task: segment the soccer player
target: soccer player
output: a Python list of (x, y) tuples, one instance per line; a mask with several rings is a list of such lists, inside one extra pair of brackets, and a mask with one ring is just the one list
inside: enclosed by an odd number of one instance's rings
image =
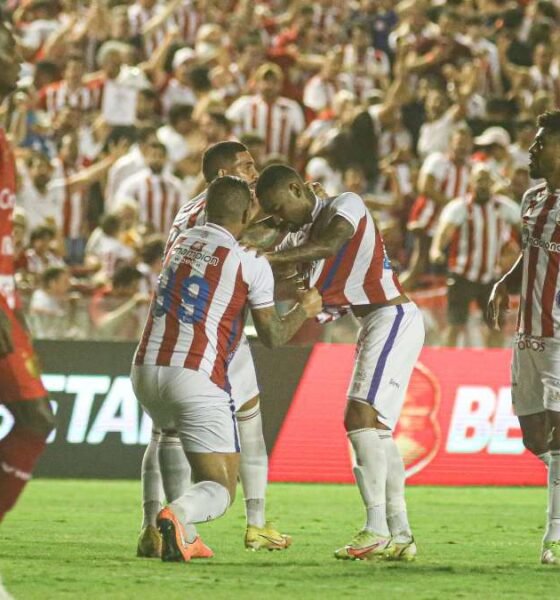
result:
[(256, 194), (263, 210), (292, 230), (276, 251), (267, 255), (270, 263), (284, 268), (291, 264), (307, 263), (309, 267), (309, 284), (316, 287), (321, 294), (325, 311), (330, 316), (350, 309), (362, 322), (354, 371), (348, 393), (348, 399), (344, 424), (355, 455), (354, 473), (367, 513), (366, 525), (349, 543), (335, 552), (336, 559), (368, 559), (378, 557), (411, 560), (415, 557), (416, 547), (408, 521), (404, 495), (405, 472), (403, 462), (392, 435), (401, 411), (410, 377), (424, 340), (424, 327), (420, 311), (403, 293), (385, 252), (383, 241), (362, 199), (357, 195), (349, 192), (324, 200), (319, 199), (304, 183), (296, 171), (287, 166), (273, 165), (263, 171), (257, 183)]
[[(10, 432), (0, 443), (0, 522), (14, 505), (30, 477), (36, 462), (45, 449), (46, 439), (54, 427), (54, 416), (47, 397), (47, 393), (41, 382), (38, 364), (21, 311), (21, 304), (15, 289), (13, 260), (12, 215), (15, 202), (16, 176), (14, 158), (3, 130), (0, 130), (0, 402), (6, 406), (14, 418), (14, 425)], [(0, 20), (0, 100), (4, 100), (16, 87), (22, 59), (11, 31)]]
[[(279, 533), (265, 518), (265, 500), (268, 472), (268, 458), (262, 428), (258, 383), (248, 340), (242, 335), (237, 349), (228, 367), (228, 374), (232, 389), (231, 393), (235, 404), (242, 451), (240, 458), (240, 477), (245, 499), (247, 525), (244, 542), (246, 547), (255, 550), (284, 550), (292, 543), (289, 535)], [(172, 431), (155, 431), (145, 453), (142, 466), (143, 500), (143, 522), (137, 549), (138, 557), (159, 557), (161, 550), (161, 539), (155, 526), (156, 517), (161, 507), (162, 483), (168, 500), (172, 500), (181, 495), (190, 480), (190, 471), (179, 440)], [(202, 164), (203, 174), (208, 184), (220, 175), (231, 175), (239, 177), (253, 187), (256, 182), (258, 175), (253, 158), (244, 145), (233, 141), (224, 141), (210, 147), (204, 154)], [(181, 207), (174, 221), (167, 243), (168, 250), (178, 235), (197, 225), (203, 225), (206, 220), (206, 190), (194, 199)], [(276, 238), (276, 231), (270, 227), (252, 225), (249, 229), (251, 246), (267, 236)], [(244, 239), (248, 238), (248, 231), (244, 230)]]
[(166, 256), (158, 287), (153, 299), (149, 318), (135, 356), (132, 377), (135, 393), (157, 428), (177, 430), (196, 482), (159, 513), (157, 523), (163, 538), (162, 557), (163, 561), (188, 561), (192, 558), (213, 555), (196, 534), (193, 524), (214, 519), (222, 515), (234, 499), (239, 468), (239, 442), (234, 402), (231, 396), (228, 378), (228, 362), (242, 335), (246, 307), (250, 308), (258, 335), (266, 346), (275, 347), (288, 341), (306, 320), (319, 314), (322, 300), (315, 289), (305, 293), (298, 304), (286, 315), (279, 317), (274, 304), (274, 278), (266, 258), (245, 249), (237, 243), (250, 221), (253, 201), (249, 185), (239, 177), (223, 176), (212, 182), (207, 191), (206, 204), (207, 222), (178, 236)]
[(540, 114), (537, 121), (538, 130), (530, 150), (530, 176), (535, 179), (543, 178), (544, 182), (526, 191), (521, 204), (522, 230), (522, 252), (512, 269), (495, 285), (490, 298), (488, 314), (491, 325), (498, 330), (501, 326), (508, 306), (508, 285), (522, 275), (521, 297), (516, 338), (514, 342), (512, 364), (512, 399), (514, 412), (518, 416), (525, 446), (548, 466), (548, 521), (542, 547), (541, 563), (560, 566), (560, 299), (558, 279), (560, 260), (560, 109)]

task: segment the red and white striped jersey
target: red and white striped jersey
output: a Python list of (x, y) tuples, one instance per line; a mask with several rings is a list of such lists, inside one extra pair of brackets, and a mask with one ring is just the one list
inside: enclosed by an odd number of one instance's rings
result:
[(16, 202), (16, 167), (13, 152), (6, 138), (4, 129), (0, 129), (0, 301), (4, 301), (12, 309), (16, 307), (17, 301), (14, 273), (14, 253), (12, 213)]
[(228, 390), (227, 366), (243, 332), (245, 309), (247, 305), (251, 308), (258, 309), (274, 306), (274, 278), (268, 261), (243, 248), (227, 230), (211, 222), (180, 235), (165, 258), (157, 289), (153, 297), (149, 316), (133, 364), (182, 367), (203, 372), (219, 387)]
[[(84, 237), (84, 222), (86, 202), (85, 190), (80, 189), (72, 193), (69, 191), (68, 186), (64, 186), (64, 203), (62, 209), (62, 233), (65, 238), (76, 239)], [(69, 177), (77, 172), (78, 168), (68, 168), (60, 159), (56, 159), (53, 162), (54, 169), (53, 180), (61, 180), (65, 181)]]
[(39, 93), (39, 98), (38, 103), (40, 108), (53, 115), (61, 111), (66, 107), (76, 108), (82, 111), (94, 110), (99, 107), (100, 99), (100, 90), (94, 86), (83, 85), (75, 90), (69, 90), (67, 82), (63, 81), (59, 81), (43, 87)]
[(147, 23), (164, 9), (164, 5), (156, 3), (151, 9), (144, 8), (137, 2), (129, 6), (128, 11), (128, 16), (131, 36), (141, 36), (144, 41), (144, 48), (145, 54), (148, 58), (154, 52), (158, 45), (162, 43), (165, 35), (165, 29), (163, 26), (155, 30), (147, 36), (142, 35), (143, 30)]
[(527, 190), (521, 205), (522, 227), (522, 263), (523, 269), (518, 331), (523, 334), (540, 337), (560, 337), (560, 285), (558, 277), (560, 264), (560, 190), (550, 192), (544, 183)]
[(343, 64), (344, 72), (339, 75), (339, 80), (343, 86), (353, 92), (360, 100), (364, 100), (368, 92), (374, 89), (385, 89), (389, 83), (390, 69), (390, 62), (387, 56), (383, 51), (370, 47), (364, 52), (358, 55), (355, 48), (351, 44), (347, 44), (343, 50)]
[(336, 216), (341, 216), (349, 222), (354, 229), (354, 234), (335, 256), (313, 262), (308, 285), (317, 287), (323, 299), (323, 305), (325, 309), (374, 304), (383, 304), (397, 297), (403, 293), (385, 250), (383, 239), (361, 197), (354, 193), (346, 192), (338, 196), (324, 201), (317, 199), (312, 215), (313, 221), (297, 232), (288, 234), (280, 244), (278, 250), (300, 246), (314, 237), (314, 230), (325, 227)]
[(519, 206), (509, 198), (497, 194), (484, 204), (477, 204), (470, 195), (453, 200), (445, 206), (441, 213), (438, 226), (442, 228), (450, 224), (457, 226), (450, 244), (448, 266), (450, 271), (472, 281), (486, 284), (495, 281), (499, 274), (499, 263), (502, 247), (510, 238), (511, 226), (517, 226), (520, 222)]
[(152, 225), (157, 233), (167, 234), (170, 230), (175, 216), (185, 201), (183, 190), (179, 179), (171, 175), (164, 173), (160, 175), (155, 174), (149, 169), (145, 169), (128, 178), (122, 183), (117, 192), (116, 197), (120, 199), (132, 199), (137, 202), (139, 211), (139, 220), (144, 223)]
[(206, 189), (193, 199), (183, 204), (177, 213), (172, 224), (166, 244), (165, 251), (166, 255), (179, 235), (196, 226), (204, 225), (206, 222)]
[(179, 8), (170, 18), (170, 24), (178, 29), (180, 38), (184, 44), (194, 47), (196, 39), (196, 35), (204, 20), (204, 18), (200, 11), (196, 8), (190, 0), (185, 0)]
[(305, 121), (303, 111), (298, 103), (287, 98), (281, 97), (271, 104), (267, 103), (259, 94), (250, 96), (243, 96), (234, 102), (227, 111), (227, 117), (236, 124), (236, 135), (241, 135), (250, 132), (257, 133), (265, 139), (266, 154), (278, 153), (290, 158), (293, 138), (305, 129)]

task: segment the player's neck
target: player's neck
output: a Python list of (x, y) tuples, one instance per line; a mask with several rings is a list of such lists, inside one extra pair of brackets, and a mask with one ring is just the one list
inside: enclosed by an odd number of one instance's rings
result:
[(545, 178), (547, 187), (548, 192), (554, 192), (560, 190), (560, 172), (549, 177)]

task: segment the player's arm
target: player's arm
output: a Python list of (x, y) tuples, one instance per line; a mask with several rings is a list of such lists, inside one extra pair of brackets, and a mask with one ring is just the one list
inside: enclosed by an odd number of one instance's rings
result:
[(251, 248), (268, 249), (274, 246), (279, 236), (282, 232), (276, 225), (273, 219), (269, 217), (252, 224), (245, 230), (240, 241), (241, 244)]
[(4, 310), (0, 306), (0, 359), (4, 357), (13, 351), (12, 329), (10, 320), (8, 316)]
[(251, 311), (255, 327), (259, 338), (266, 347), (273, 348), (280, 346), (288, 342), (300, 328), (307, 319), (312, 318), (319, 314), (322, 309), (322, 300), (320, 295), (316, 289), (312, 288), (303, 295), (300, 300), (289, 312), (282, 316), (278, 315), (277, 311), (275, 306), (258, 309), (254, 308)]
[(328, 225), (325, 228), (314, 240), (306, 242), (300, 246), (267, 254), (267, 258), (272, 265), (291, 263), (304, 263), (327, 258), (335, 256), (344, 245), (354, 234), (354, 227), (347, 219), (339, 215), (335, 215)]
[(509, 307), (509, 283), (513, 280), (518, 280), (521, 275), (523, 266), (522, 258), (523, 256), (521, 252), (513, 266), (494, 286), (489, 299), (486, 318), (488, 325), (493, 329), (500, 330), (503, 324), (506, 313)]

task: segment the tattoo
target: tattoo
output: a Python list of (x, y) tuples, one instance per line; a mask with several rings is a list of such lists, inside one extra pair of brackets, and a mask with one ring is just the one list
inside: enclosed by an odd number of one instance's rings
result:
[(259, 338), (266, 347), (273, 348), (285, 344), (291, 339), (304, 323), (307, 318), (306, 313), (302, 306), (298, 303), (286, 314), (279, 316), (275, 307), (257, 310), (252, 310), (253, 321), (258, 334)]
[(310, 233), (309, 240), (298, 247), (275, 252), (268, 255), (272, 264), (297, 263), (303, 263), (331, 257), (336, 255), (343, 246), (354, 234), (354, 229), (348, 220), (341, 216), (337, 215), (328, 223), (325, 225), (321, 223), (321, 214), (312, 227)]
[(247, 246), (258, 248), (267, 249), (273, 247), (279, 234), (279, 231), (270, 220), (265, 220), (265, 221), (251, 225), (248, 228), (243, 234), (240, 243)]

